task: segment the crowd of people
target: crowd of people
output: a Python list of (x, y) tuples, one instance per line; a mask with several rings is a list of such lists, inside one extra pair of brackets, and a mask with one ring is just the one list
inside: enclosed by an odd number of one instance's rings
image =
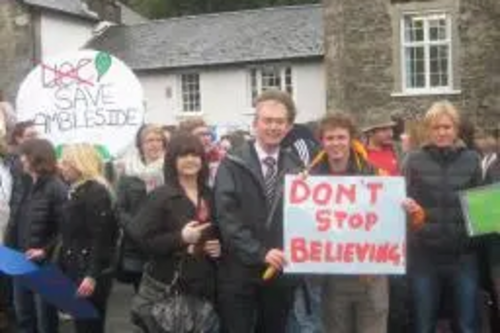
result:
[[(85, 143), (64, 145), (59, 155), (51, 143), (40, 137), (33, 122), (19, 122), (5, 133), (0, 153), (1, 217), (4, 244), (24, 253), (28, 259), (41, 266), (55, 263), (75, 284), (77, 297), (88, 299), (100, 315), (95, 319), (74, 319), (75, 332), (104, 333), (108, 301), (115, 279), (134, 288), (130, 318), (134, 332), (265, 333), (433, 333), (438, 332), (473, 333), (498, 331), (500, 279), (500, 237), (496, 234), (475, 238), (468, 237), (459, 199), (460, 191), (500, 181), (500, 161), (495, 133), (473, 132), (455, 106), (446, 101), (436, 102), (417, 120), (377, 113), (367, 114), (358, 122), (349, 114), (332, 109), (323, 119), (304, 125), (295, 124), (296, 108), (290, 96), (283, 92), (271, 90), (263, 93), (256, 99), (253, 132), (238, 131), (214, 140), (214, 135), (202, 119), (194, 118), (181, 122), (178, 127), (146, 124), (137, 132), (133, 152), (106, 162), (93, 146)], [(283, 248), (283, 210), (284, 176), (291, 174), (306, 178), (318, 175), (335, 177), (356, 176), (402, 176), (406, 179), (407, 197), (394, 204), (407, 213), (407, 272), (404, 276), (368, 275), (296, 275), (283, 273), (287, 260)], [(61, 313), (18, 280), (1, 277), (1, 323), (7, 322), (18, 333), (56, 333)]]

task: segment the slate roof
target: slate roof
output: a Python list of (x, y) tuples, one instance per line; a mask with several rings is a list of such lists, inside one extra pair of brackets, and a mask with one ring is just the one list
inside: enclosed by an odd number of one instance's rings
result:
[(155, 69), (218, 65), (275, 60), (319, 57), (323, 56), (323, 29), (321, 4), (298, 6), (280, 7), (184, 17), (153, 21), (142, 24), (129, 26), (112, 26), (89, 43), (86, 47), (109, 52), (122, 60), (135, 70), (150, 70)]
[(94, 20), (98, 20), (98, 15), (88, 10), (85, 4), (80, 0), (24, 0), (24, 3), (28, 5), (47, 9), (85, 18)]

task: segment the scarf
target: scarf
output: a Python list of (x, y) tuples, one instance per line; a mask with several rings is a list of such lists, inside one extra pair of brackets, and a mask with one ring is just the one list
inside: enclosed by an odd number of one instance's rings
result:
[(127, 156), (122, 162), (123, 164), (123, 175), (140, 178), (145, 184), (148, 193), (152, 190), (161, 185), (163, 185), (164, 181), (163, 169), (164, 161), (163, 156), (155, 161), (148, 164), (145, 164), (140, 157), (138, 153)]

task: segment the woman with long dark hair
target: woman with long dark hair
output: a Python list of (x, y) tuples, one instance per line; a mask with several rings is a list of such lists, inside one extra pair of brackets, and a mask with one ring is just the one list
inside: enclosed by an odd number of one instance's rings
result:
[[(132, 309), (132, 319), (136, 327), (147, 333), (162, 332), (185, 332), (176, 324), (193, 325), (190, 332), (218, 332), (218, 321), (213, 310), (215, 287), (214, 259), (220, 256), (220, 245), (211, 220), (211, 194), (207, 186), (208, 168), (203, 147), (199, 139), (191, 134), (181, 133), (171, 140), (165, 160), (165, 185), (158, 188), (151, 193), (128, 228), (128, 232), (141, 247), (148, 258), (138, 295), (134, 299)], [(190, 304), (185, 312), (171, 312), (168, 303), (174, 297), (174, 293), (179, 294), (187, 301), (182, 304)]]

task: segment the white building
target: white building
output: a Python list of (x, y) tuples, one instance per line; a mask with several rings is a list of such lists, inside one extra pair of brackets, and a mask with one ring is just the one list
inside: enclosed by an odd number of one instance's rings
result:
[(326, 98), (323, 62), (323, 32), (321, 6), (317, 5), (283, 7), (185, 17), (154, 21), (132, 26), (113, 26), (89, 43), (88, 47), (109, 52), (122, 60), (133, 69), (143, 85), (147, 110), (146, 121), (167, 124), (173, 124), (188, 116), (203, 116), (209, 123), (220, 126), (248, 126), (252, 119), (252, 101), (258, 93), (268, 88), (280, 88), (291, 93), (298, 106), (298, 123), (314, 120), (324, 115), (326, 108)]

